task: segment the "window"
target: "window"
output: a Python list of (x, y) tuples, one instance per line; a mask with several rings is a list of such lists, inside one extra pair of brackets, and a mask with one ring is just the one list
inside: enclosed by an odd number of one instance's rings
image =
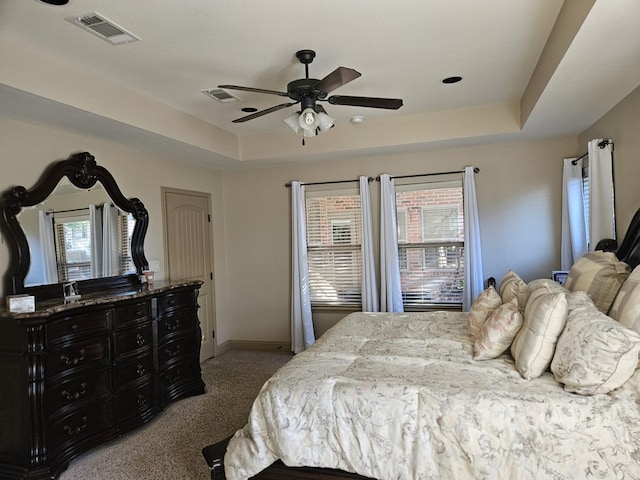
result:
[(307, 249), (309, 271), (311, 303), (316, 306), (323, 305), (361, 305), (361, 214), (360, 197), (357, 190), (324, 192), (306, 192), (306, 203)]
[(396, 207), (398, 214), (398, 243), (402, 293), (404, 306), (432, 304), (461, 304), (464, 273), (464, 249), (463, 194), (461, 181), (451, 181), (414, 185), (396, 186)]
[[(94, 245), (91, 238), (91, 232), (90, 219), (88, 214), (83, 215), (65, 216), (54, 218), (56, 258), (59, 277), (60, 282), (67, 282), (93, 278), (96, 268), (92, 268), (92, 249)], [(131, 237), (135, 224), (135, 220), (131, 214), (123, 215), (121, 211), (118, 217), (118, 245), (118, 249), (120, 274), (135, 272), (135, 267), (132, 260), (130, 247), (131, 243)]]
[(78, 217), (69, 217), (61, 219), (55, 219), (54, 225), (57, 263), (60, 282), (76, 281), (92, 277), (91, 264), (91, 232), (89, 215)]

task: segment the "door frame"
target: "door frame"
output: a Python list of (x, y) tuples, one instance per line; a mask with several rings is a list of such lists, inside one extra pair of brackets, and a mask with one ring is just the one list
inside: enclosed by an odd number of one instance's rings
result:
[(216, 333), (216, 337), (213, 340), (213, 358), (217, 356), (217, 326), (215, 306), (215, 290), (214, 259), (214, 254), (213, 217), (211, 205), (212, 205), (212, 193), (206, 192), (161, 186), (161, 205), (162, 217), (163, 239), (163, 255), (165, 271), (165, 279), (170, 281), (171, 275), (169, 263), (168, 232), (166, 218), (167, 214), (166, 205), (166, 194), (171, 193), (206, 198), (210, 217), (208, 224), (208, 228), (210, 253), (210, 263), (209, 267), (211, 274), (211, 291), (209, 295), (209, 300), (208, 310), (212, 316), (211, 321), (213, 329)]

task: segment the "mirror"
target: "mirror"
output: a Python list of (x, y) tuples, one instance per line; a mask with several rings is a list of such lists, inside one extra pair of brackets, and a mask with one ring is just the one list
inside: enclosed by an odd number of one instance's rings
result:
[(56, 163), (47, 169), (36, 186), (29, 190), (17, 186), (3, 195), (2, 208), (6, 228), (14, 241), (11, 267), (6, 291), (10, 293), (35, 293), (40, 299), (62, 296), (61, 283), (77, 280), (81, 291), (89, 292), (107, 288), (124, 287), (139, 283), (138, 276), (147, 266), (143, 245), (148, 222), (148, 214), (142, 202), (136, 198), (128, 199), (123, 196), (113, 177), (106, 169), (97, 165), (93, 156), (86, 151)]

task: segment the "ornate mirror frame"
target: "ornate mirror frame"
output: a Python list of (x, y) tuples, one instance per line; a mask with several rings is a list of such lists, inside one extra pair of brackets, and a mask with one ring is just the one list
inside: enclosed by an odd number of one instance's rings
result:
[(131, 214), (136, 221), (131, 240), (131, 255), (138, 274), (133, 274), (78, 281), (81, 293), (90, 293), (112, 288), (123, 288), (139, 284), (138, 275), (149, 266), (144, 254), (144, 241), (148, 225), (148, 213), (143, 203), (137, 198), (127, 198), (123, 195), (114, 178), (104, 167), (98, 166), (93, 155), (87, 152), (71, 154), (68, 159), (57, 162), (48, 167), (31, 191), (22, 186), (14, 187), (2, 195), (2, 210), (5, 226), (13, 242), (8, 276), (6, 280), (5, 291), (9, 294), (31, 293), (36, 295), (38, 300), (63, 297), (61, 284), (53, 284), (25, 287), (25, 279), (30, 268), (31, 256), (27, 238), (17, 218), (22, 209), (40, 204), (50, 196), (60, 181), (65, 177), (76, 187), (83, 189), (93, 188), (97, 181), (101, 183), (115, 205), (120, 209)]

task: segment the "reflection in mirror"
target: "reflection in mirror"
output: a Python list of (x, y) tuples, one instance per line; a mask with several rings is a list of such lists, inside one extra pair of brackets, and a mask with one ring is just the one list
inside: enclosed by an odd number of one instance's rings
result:
[(117, 208), (113, 203), (100, 183), (96, 183), (92, 189), (78, 189), (66, 179), (62, 179), (52, 194), (42, 203), (36, 206), (23, 209), (18, 218), (27, 239), (31, 255), (30, 269), (25, 280), (25, 286), (51, 284), (134, 273), (136, 270), (131, 257), (131, 236), (135, 223), (132, 215)]
[(148, 225), (148, 212), (139, 198), (128, 198), (123, 195), (114, 178), (104, 167), (97, 165), (94, 157), (88, 152), (81, 152), (50, 165), (31, 189), (17, 186), (5, 191), (0, 199), (2, 210), (2, 227), (11, 248), (10, 263), (5, 290), (10, 294), (34, 294), (38, 301), (61, 298), (63, 283), (77, 281), (82, 294), (103, 292), (107, 289), (126, 289), (137, 288), (141, 285), (139, 277), (148, 266), (144, 251), (144, 240)]

